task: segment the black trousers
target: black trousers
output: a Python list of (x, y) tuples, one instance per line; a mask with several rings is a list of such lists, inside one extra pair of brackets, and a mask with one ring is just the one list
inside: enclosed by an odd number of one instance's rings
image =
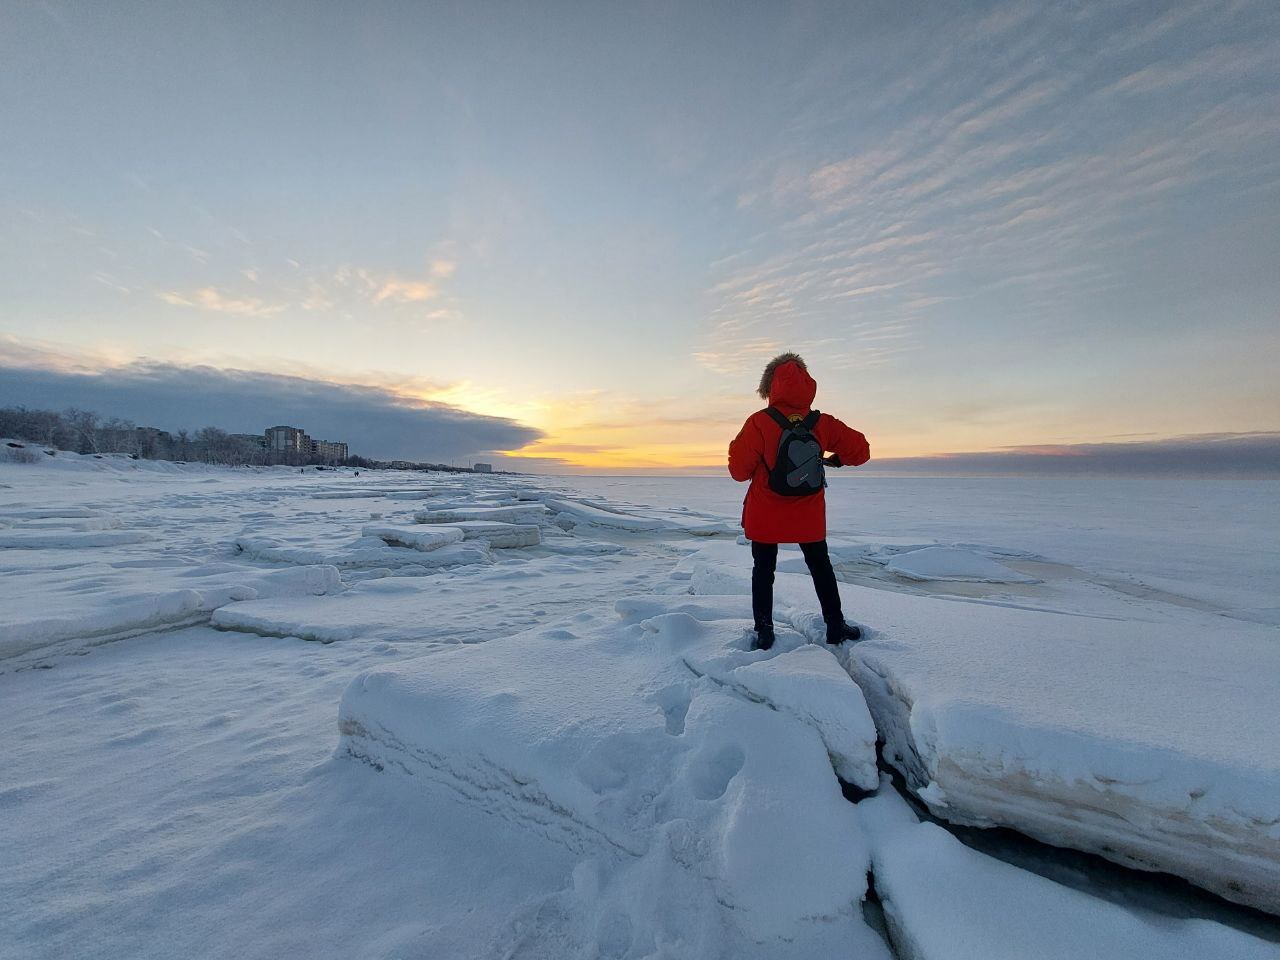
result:
[[(824, 619), (829, 626), (844, 623), (837, 583), (825, 540), (815, 542), (799, 544), (813, 581)], [(753, 570), (752, 575), (752, 609), (756, 628), (773, 627), (773, 586), (779, 545), (752, 541)]]

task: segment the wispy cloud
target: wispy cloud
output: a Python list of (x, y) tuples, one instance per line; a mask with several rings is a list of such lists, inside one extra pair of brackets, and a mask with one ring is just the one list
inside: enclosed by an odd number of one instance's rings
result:
[(207, 264), (212, 256), (209, 251), (183, 241), (173, 239), (155, 227), (148, 226), (146, 230), (161, 248), (180, 252), (189, 259), (199, 264)]
[(1263, 41), (1254, 41), (1246, 43), (1221, 44), (1185, 61), (1152, 63), (1126, 75), (1103, 89), (1102, 95), (1161, 93), (1188, 83), (1242, 79), (1272, 66), (1276, 52), (1274, 44)]
[(697, 352), (693, 355), (697, 361), (717, 373), (724, 374), (736, 374), (750, 367), (761, 366), (769, 359), (787, 349), (782, 340), (757, 338), (745, 340), (733, 337), (721, 348), (708, 348)]
[[(239, 291), (208, 284), (190, 291), (168, 289), (155, 292), (156, 297), (170, 305), (244, 317), (268, 318), (292, 311), (335, 315), (350, 319), (359, 310), (372, 307), (392, 311), (418, 307), (443, 297), (443, 286), (456, 271), (455, 261), (435, 259), (425, 265), (426, 278), (409, 277), (371, 267), (343, 264), (333, 268), (310, 268), (295, 260), (286, 261), (292, 269), (283, 274), (255, 266), (237, 269), (234, 284)], [(461, 320), (462, 312), (456, 302), (450, 302), (426, 312), (417, 311), (411, 316), (423, 320)], [(127, 293), (129, 289), (103, 273), (94, 278)]]
[[(832, 355), (838, 361), (864, 352), (857, 333), (907, 321), (895, 349), (908, 351), (917, 321), (964, 316), (990, 302), (1003, 317), (1022, 312), (1068, 319), (1100, 291), (1125, 282), (1115, 256), (1160, 237), (1153, 225), (1174, 200), (1216, 183), (1280, 190), (1273, 158), (1280, 149), (1280, 46), (1263, 0), (1198, 0), (1171, 12), (1101, 3), (1058, 7), (1008, 2), (974, 22), (963, 18), (932, 36), (921, 33), (900, 58), (904, 75), (880, 78), (880, 97), (844, 103), (816, 96), (771, 163), (759, 161), (735, 192), (752, 221), (743, 247), (717, 259), (699, 362), (718, 372), (756, 363), (761, 345), (819, 339), (844, 345)], [(847, 118), (848, 146), (842, 153), (830, 153), (832, 114)], [(1139, 95), (1159, 95), (1159, 109), (1136, 109), (1132, 103)]]
[(119, 293), (126, 294), (130, 294), (134, 292), (132, 288), (120, 283), (111, 275), (100, 271), (92, 274), (92, 278), (95, 282), (114, 290)]
[(237, 316), (259, 318), (268, 318), (284, 312), (289, 307), (285, 303), (270, 303), (257, 298), (228, 296), (214, 287), (203, 287), (186, 295), (171, 291), (159, 291), (156, 295), (159, 299), (171, 305), (198, 308), (209, 311)]
[(420, 281), (409, 281), (397, 279), (391, 279), (383, 283), (373, 298), (375, 303), (381, 303), (388, 300), (401, 303), (418, 302), (430, 299), (437, 295), (437, 290), (432, 284)]

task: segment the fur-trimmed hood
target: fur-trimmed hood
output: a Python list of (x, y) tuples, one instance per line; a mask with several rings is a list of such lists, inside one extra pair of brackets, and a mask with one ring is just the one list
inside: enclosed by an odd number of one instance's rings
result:
[(811, 410), (818, 386), (808, 372), (803, 360), (792, 352), (775, 358), (766, 368), (761, 384), (761, 397), (788, 416), (802, 415)]
[(775, 372), (783, 363), (792, 362), (798, 365), (801, 370), (807, 371), (807, 366), (801, 357), (793, 352), (787, 352), (774, 357), (766, 366), (762, 374), (757, 391), (761, 399), (768, 401)]

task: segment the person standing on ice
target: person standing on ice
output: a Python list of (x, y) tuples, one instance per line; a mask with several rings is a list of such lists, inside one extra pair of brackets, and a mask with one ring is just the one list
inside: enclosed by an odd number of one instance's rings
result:
[(858, 466), (870, 460), (869, 445), (864, 435), (831, 416), (812, 409), (817, 387), (803, 360), (796, 353), (784, 353), (771, 360), (765, 368), (757, 392), (770, 406), (751, 415), (728, 448), (728, 470), (737, 482), (751, 481), (744, 502), (742, 525), (753, 550), (752, 607), (758, 649), (769, 649), (774, 642), (773, 587), (779, 543), (798, 543), (812, 577), (826, 625), (827, 643), (836, 644), (861, 637), (859, 628), (844, 622), (839, 591), (827, 548), (823, 466)]

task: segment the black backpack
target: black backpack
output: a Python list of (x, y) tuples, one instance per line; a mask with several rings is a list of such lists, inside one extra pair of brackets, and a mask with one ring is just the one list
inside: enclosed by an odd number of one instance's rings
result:
[(785, 496), (806, 496), (820, 492), (826, 485), (821, 445), (812, 432), (820, 416), (819, 410), (812, 410), (802, 419), (794, 422), (771, 405), (765, 411), (782, 429), (775, 464), (769, 473), (769, 488), (775, 492)]

